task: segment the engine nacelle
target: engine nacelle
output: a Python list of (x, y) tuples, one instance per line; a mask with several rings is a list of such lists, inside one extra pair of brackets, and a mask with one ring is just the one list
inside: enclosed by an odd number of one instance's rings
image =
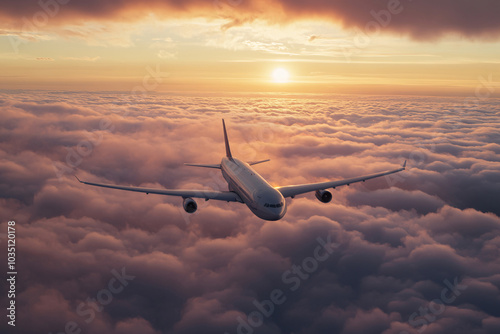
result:
[(324, 203), (327, 203), (331, 201), (332, 199), (332, 193), (326, 190), (319, 190), (317, 191), (316, 191), (315, 195), (318, 200)]
[(192, 213), (196, 212), (197, 208), (197, 203), (191, 198), (185, 198), (183, 202), (183, 206), (184, 210), (188, 213)]

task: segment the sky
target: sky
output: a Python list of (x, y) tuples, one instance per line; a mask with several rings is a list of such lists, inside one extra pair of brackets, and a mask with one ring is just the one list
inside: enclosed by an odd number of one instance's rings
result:
[[(10, 283), (0, 285), (1, 333), (182, 334), (301, 334), (318, 333), (429, 334), (454, 333), (492, 334), (500, 332), (500, 66), (498, 61), (500, 33), (499, 2), (491, 0), (391, 0), (311, 1), (279, 0), (151, 1), (0, 0), (0, 265), (5, 280), (9, 221), (15, 222), (16, 270), (15, 297), (9, 297)], [(332, 190), (333, 200), (326, 205), (309, 193), (287, 200), (288, 212), (282, 220), (272, 222), (259, 219), (243, 204), (199, 200), (196, 214), (185, 213), (180, 198), (97, 188), (78, 183), (74, 176), (87, 181), (157, 188), (226, 190), (227, 185), (218, 170), (187, 167), (184, 163), (217, 164), (225, 153), (221, 120), (225, 119), (233, 155), (245, 161), (272, 159), (254, 168), (274, 186), (342, 179), (394, 169), (407, 160), (407, 171)], [(16, 327), (9, 325), (6, 308), (15, 299)]]
[[(85, 1), (51, 0), (36, 2), (24, 0), (2, 2), (0, 12), (0, 58), (1, 74), (0, 89), (41, 89), (107, 91), (129, 91), (148, 74), (147, 67), (159, 68), (164, 82), (150, 89), (154, 91), (260, 92), (404, 94), (423, 95), (468, 95), (476, 86), (480, 76), (493, 76), (497, 83), (500, 72), (498, 57), (500, 53), (498, 13), (500, 9), (497, 1), (406, 0), (306, 1), (279, 0), (267, 1), (224, 0), (202, 1), (198, 0), (168, 1)], [(272, 81), (271, 72), (278, 67), (283, 67), (291, 74), (286, 86)]]

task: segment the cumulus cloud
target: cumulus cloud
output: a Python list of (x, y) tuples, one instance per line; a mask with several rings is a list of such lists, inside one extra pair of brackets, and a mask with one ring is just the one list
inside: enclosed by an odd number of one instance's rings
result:
[[(485, 100), (452, 120), (446, 112), (457, 101), (443, 98), (337, 96), (317, 98), (224, 97), (153, 95), (140, 98), (113, 93), (12, 92), (0, 94), (0, 230), (5, 233), (7, 220), (16, 220), (18, 288), (16, 296), (18, 333), (62, 332), (69, 322), (89, 333), (234, 333), (248, 325), (258, 333), (399, 333), (403, 331), (433, 333), (497, 333), (500, 329), (500, 232), (499, 181), (498, 99)], [(179, 198), (131, 193), (80, 185), (73, 177), (76, 172), (81, 179), (140, 186), (177, 188), (206, 187), (225, 190), (226, 184), (217, 171), (185, 167), (184, 162), (217, 163), (224, 153), (220, 118), (226, 118), (233, 153), (244, 160), (273, 159), (255, 168), (275, 186), (348, 177), (390, 169), (408, 159), (408, 172), (333, 190), (333, 202), (323, 205), (311, 193), (287, 200), (288, 214), (278, 222), (259, 221), (243, 204), (198, 201), (199, 209), (194, 215), (185, 214)], [(310, 270), (294, 274), (296, 266)], [(266, 301), (278, 299), (271, 310)], [(6, 306), (6, 294), (1, 295), (0, 302)], [(420, 309), (435, 310), (424, 316)], [(2, 331), (9, 329), (4, 321), (0, 325)]]
[(447, 0), (423, 0), (419, 1), (389, 0), (355, 0), (349, 1), (337, 0), (331, 1), (319, 0), (313, 1), (281, 0), (263, 1), (259, 0), (243, 1), (228, 1), (224, 0), (208, 1), (197, 0), (167, 1), (154, 0), (138, 2), (129, 0), (111, 4), (103, 1), (69, 2), (58, 1), (36, 2), (25, 0), (21, 1), (2, 1), (0, 8), (0, 15), (4, 17), (5, 28), (9, 29), (21, 22), (30, 22), (30, 26), (42, 26), (58, 24), (77, 20), (83, 22), (88, 19), (126, 21), (144, 17), (153, 14), (160, 17), (199, 16), (212, 18), (219, 17), (226, 18), (229, 22), (222, 27), (225, 29), (259, 19), (263, 19), (272, 22), (292, 22), (300, 19), (321, 18), (341, 23), (344, 27), (361, 29), (364, 33), (371, 33), (380, 30), (400, 34), (409, 35), (416, 39), (434, 39), (446, 34), (456, 34), (472, 38), (498, 38), (500, 30), (500, 23), (497, 17), (500, 7), (499, 3), (494, 0), (459, 1)]

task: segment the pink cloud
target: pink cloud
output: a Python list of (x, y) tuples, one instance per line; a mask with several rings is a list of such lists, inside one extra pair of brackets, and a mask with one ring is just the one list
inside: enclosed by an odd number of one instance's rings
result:
[[(30, 321), (19, 322), (18, 333), (61, 332), (68, 321), (75, 321), (88, 333), (167, 332), (180, 333), (201, 332), (208, 333), (235, 332), (240, 318), (255, 310), (254, 300), (267, 300), (274, 288), (283, 290), (287, 300), (258, 328), (263, 332), (388, 332), (418, 330), (408, 322), (411, 314), (440, 296), (444, 280), (458, 277), (469, 288), (425, 329), (430, 332), (472, 327), (478, 333), (489, 333), (497, 329), (499, 276), (500, 212), (495, 201), (499, 194), (497, 145), (492, 143), (499, 120), (494, 113), (484, 115), (488, 122), (475, 122), (473, 115), (442, 145), (427, 145), (447, 124), (429, 127), (427, 121), (437, 119), (440, 110), (417, 113), (389, 104), (384, 108), (372, 108), (374, 101), (383, 106), (385, 97), (360, 99), (355, 107), (332, 115), (322, 103), (283, 98), (279, 105), (303, 105), (303, 110), (321, 110), (315, 116), (282, 107), (283, 118), (274, 116), (259, 98), (215, 98), (156, 96), (133, 108), (127, 116), (112, 115), (118, 96), (107, 94), (19, 92), (11, 94), (0, 93), (0, 188), (0, 231), (6, 231), (6, 221), (17, 220), (19, 275), (18, 312)], [(224, 152), (220, 120), (225, 117), (234, 154), (244, 159), (271, 158), (271, 162), (255, 168), (276, 185), (343, 177), (390, 168), (407, 158), (409, 169), (401, 179), (376, 181), (333, 190), (333, 202), (323, 205), (311, 193), (289, 200), (288, 214), (277, 223), (257, 220), (245, 206), (237, 203), (199, 202), (200, 211), (188, 217), (182, 212), (181, 199), (85, 187), (73, 179), (72, 172), (90, 180), (156, 187), (221, 186), (222, 179), (209, 171), (184, 167), (183, 162), (217, 163)], [(114, 271), (122, 268), (135, 277), (89, 324), (76, 312), (77, 305), (107, 288)], [(282, 279), (283, 273), (313, 255), (318, 239), (330, 236), (339, 246), (294, 292)], [(81, 161), (58, 179), (52, 163), (66, 164), (68, 150), (77, 150), (81, 142), (99, 134), (103, 137)], [(420, 111), (441, 108), (424, 98), (414, 102)], [(99, 130), (101, 119), (110, 119), (114, 130)], [(217, 108), (230, 110), (233, 104), (249, 107), (218, 114)], [(483, 108), (493, 111), (498, 101), (492, 99)]]
[(2, 1), (0, 13), (4, 21), (4, 28), (11, 29), (23, 24), (26, 30), (39, 29), (37, 23), (42, 27), (66, 23), (84, 22), (90, 20), (113, 21), (129, 21), (147, 17), (152, 12), (159, 17), (168, 18), (183, 16), (188, 17), (222, 17), (229, 21), (222, 27), (225, 29), (261, 18), (271, 22), (291, 22), (302, 19), (321, 18), (342, 24), (345, 28), (355, 28), (365, 34), (375, 33), (381, 31), (407, 35), (420, 40), (435, 39), (447, 34), (456, 34), (470, 38), (499, 38), (500, 24), (496, 15), (500, 10), (498, 2), (493, 0), (460, 1), (442, 0), (401, 1), (397, 0), (358, 0), (346, 1), (338, 0), (330, 1), (318, 0), (305, 2), (296, 0), (282, 0), (264, 1), (256, 0), (236, 2), (224, 1), (215, 2), (198, 0), (168, 1), (153, 0), (138, 2), (129, 0), (113, 3), (94, 0), (84, 2), (46, 1), (41, 3), (24, 0), (20, 1)]

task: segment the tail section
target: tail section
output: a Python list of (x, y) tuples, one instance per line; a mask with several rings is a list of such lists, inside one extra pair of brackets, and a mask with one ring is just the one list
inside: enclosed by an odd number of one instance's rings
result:
[(225, 146), (226, 150), (226, 156), (231, 160), (233, 159), (232, 156), (230, 149), (227, 133), (225, 125), (224, 119), (222, 119), (224, 135)]
[[(226, 156), (228, 159), (233, 160), (232, 154), (231, 154), (229, 142), (228, 138), (224, 119), (222, 119), (223, 127), (224, 137), (226, 152)], [(210, 168), (221, 169), (221, 164), (207, 164), (189, 163), (185, 163), (185, 165), (190, 166), (199, 167)], [(254, 165), (269, 161), (271, 159), (265, 159), (267, 160), (253, 161), (248, 162), (249, 165)]]

